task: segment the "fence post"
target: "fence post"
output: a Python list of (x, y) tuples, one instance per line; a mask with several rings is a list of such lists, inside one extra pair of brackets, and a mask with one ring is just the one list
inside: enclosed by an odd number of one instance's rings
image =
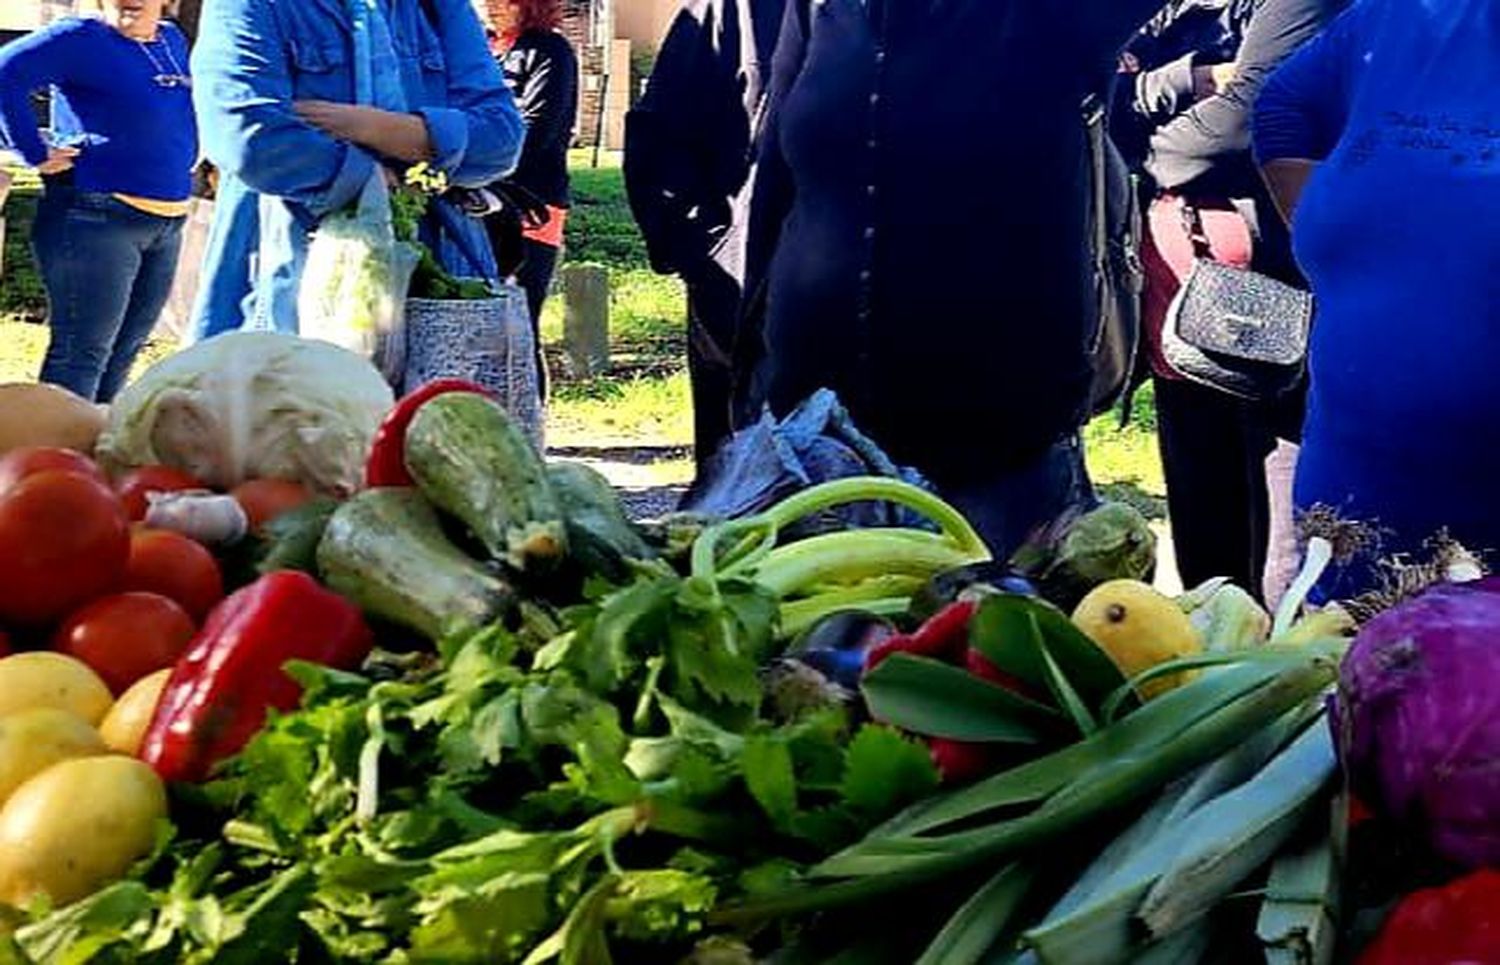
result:
[(603, 374), (609, 369), (609, 323), (610, 293), (608, 270), (601, 265), (589, 264), (565, 265), (562, 270), (562, 284), (565, 304), (564, 337), (569, 367), (574, 377), (589, 378)]

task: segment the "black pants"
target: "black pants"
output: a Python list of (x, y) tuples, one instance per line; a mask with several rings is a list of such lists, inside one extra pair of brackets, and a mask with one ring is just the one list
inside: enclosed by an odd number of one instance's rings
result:
[(1275, 448), (1277, 438), (1296, 439), (1300, 426), (1301, 396), (1270, 404), (1249, 404), (1227, 394), (1189, 382), (1159, 378), (1155, 380), (1160, 449), (1165, 472), (1176, 559), (1183, 585), (1190, 588), (1214, 577), (1227, 577), (1259, 597), (1268, 554), (1271, 514), (1265, 460)]
[(525, 292), (530, 315), (536, 356), (538, 386), (543, 401), (548, 397), (548, 381), (540, 333), (540, 319), (559, 257), (559, 249), (554, 246), (527, 239), (522, 243), (526, 259), (516, 274), (516, 281)]
[(731, 357), (733, 334), (739, 308), (740, 292), (738, 283), (714, 264), (704, 272), (686, 280), (688, 299), (688, 322), (687, 355), (694, 413), (694, 443), (695, 461), (700, 469), (731, 433), (731, 412), (733, 381)]

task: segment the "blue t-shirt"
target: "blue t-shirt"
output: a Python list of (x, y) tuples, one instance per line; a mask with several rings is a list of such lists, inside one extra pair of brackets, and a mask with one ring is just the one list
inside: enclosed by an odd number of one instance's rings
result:
[(1350, 518), (1376, 523), (1389, 534), (1385, 551), (1411, 551), (1445, 528), (1474, 551), (1500, 550), (1500, 504), (1494, 501), (1500, 470), (1500, 378), (1495, 371), (1500, 358), (1500, 0), (1362, 0), (1270, 79), (1256, 110), (1255, 143), (1261, 160), (1300, 158), (1323, 161), (1306, 188), (1294, 219), (1295, 250), (1319, 301), (1311, 350), (1312, 390), (1296, 491), (1298, 506), (1331, 505)]
[(31, 101), (32, 92), (52, 87), (54, 101), (52, 143), (81, 149), (73, 170), (73, 183), (79, 190), (126, 194), (163, 201), (182, 201), (191, 195), (191, 172), (197, 158), (197, 135), (187, 77), (188, 53), (185, 37), (174, 25), (162, 23), (157, 40), (147, 43), (128, 38), (101, 21), (69, 17), (0, 48), (0, 138), (34, 166), (46, 159), (48, 145), (39, 131)]

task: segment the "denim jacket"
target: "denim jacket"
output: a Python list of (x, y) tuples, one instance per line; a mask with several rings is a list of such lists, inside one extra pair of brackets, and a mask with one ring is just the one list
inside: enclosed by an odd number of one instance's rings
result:
[[(221, 173), (215, 216), (205, 256), (193, 328), (197, 338), (243, 327), (296, 332), (297, 286), (310, 232), (324, 216), (354, 202), (380, 162), (364, 149), (336, 140), (306, 124), (293, 113), (292, 102), (306, 98), (357, 104), (355, 50), (371, 49), (376, 92), (384, 88), (405, 94), (403, 106), (424, 118), (434, 147), (434, 164), (459, 186), (482, 186), (510, 172), (519, 157), (524, 131), (523, 121), (491, 55), (470, 0), (431, 0), (439, 23), (429, 24), (422, 0), (378, 0), (376, 41), (390, 40), (371, 44), (371, 23), (351, 17), (349, 0), (206, 0), (193, 58), (194, 96), (205, 152)], [(424, 232), (440, 261), (457, 275), (493, 277), (493, 259), (481, 225), (443, 204)]]

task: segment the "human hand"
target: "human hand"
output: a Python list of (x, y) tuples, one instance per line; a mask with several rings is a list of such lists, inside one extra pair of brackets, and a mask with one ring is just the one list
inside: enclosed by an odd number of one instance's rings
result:
[(1122, 74), (1135, 74), (1140, 72), (1142, 66), (1138, 57), (1133, 53), (1129, 51), (1124, 51), (1119, 56), (1117, 67), (1117, 73)]
[(1221, 94), (1234, 79), (1236, 71), (1234, 62), (1225, 64), (1197, 65), (1193, 66), (1193, 93), (1195, 100), (1201, 100)]
[(37, 165), (36, 170), (43, 175), (53, 175), (65, 172), (73, 168), (75, 159), (80, 152), (77, 148), (67, 147), (48, 147), (48, 156), (44, 161)]

